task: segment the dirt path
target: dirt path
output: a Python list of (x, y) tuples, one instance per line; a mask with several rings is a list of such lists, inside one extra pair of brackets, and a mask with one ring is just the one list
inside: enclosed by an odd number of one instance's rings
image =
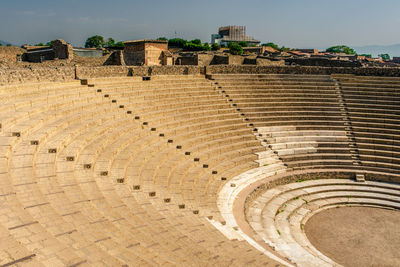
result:
[(313, 216), (305, 225), (305, 231), (308, 238), (313, 245), (324, 254), (338, 263), (348, 267), (369, 266), (400, 266), (400, 211), (387, 210), (383, 209), (367, 207), (341, 207), (327, 210)]

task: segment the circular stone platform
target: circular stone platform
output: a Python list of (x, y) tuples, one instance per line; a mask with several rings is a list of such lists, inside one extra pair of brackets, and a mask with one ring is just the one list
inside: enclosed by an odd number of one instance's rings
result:
[(400, 266), (400, 211), (369, 207), (341, 207), (339, 208), (331, 208), (313, 215), (307, 222), (305, 226), (305, 230), (307, 237), (313, 246), (336, 262), (345, 266)]

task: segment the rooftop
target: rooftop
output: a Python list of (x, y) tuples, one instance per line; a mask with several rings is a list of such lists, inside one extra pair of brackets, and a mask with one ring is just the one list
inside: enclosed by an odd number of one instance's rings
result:
[(165, 40), (158, 40), (146, 39), (142, 39), (140, 40), (126, 41), (124, 42), (125, 46), (127, 44), (129, 45), (130, 44), (147, 43), (161, 43), (166, 44), (169, 42)]

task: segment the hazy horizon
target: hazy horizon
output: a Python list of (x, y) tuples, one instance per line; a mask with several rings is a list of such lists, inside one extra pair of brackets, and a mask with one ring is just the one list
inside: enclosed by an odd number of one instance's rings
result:
[(58, 2), (47, 0), (22, 1), (3, 1), (0, 13), (0, 39), (17, 45), (38, 43), (61, 38), (76, 46), (83, 46), (86, 39), (98, 33), (106, 38), (111, 37), (118, 41), (163, 37), (171, 38), (176, 37), (187, 39), (199, 38), (204, 42), (210, 42), (210, 35), (217, 32), (218, 27), (228, 25), (243, 25), (247, 27), (247, 34), (263, 42), (274, 42), (282, 46), (294, 48), (326, 48), (330, 46), (343, 44), (355, 47), (375, 45), (392, 45), (400, 43), (400, 29), (395, 25), (400, 25), (400, 2), (392, 0), (383, 0), (378, 2), (370, 0), (336, 1), (334, 6), (331, 1), (304, 0), (300, 2), (295, 0), (269, 1), (256, 0), (244, 2), (235, 0), (210, 1), (205, 0), (198, 4), (194, 1), (172, 0), (167, 3), (151, 0), (145, 2), (141, 1), (116, 0), (112, 2), (102, 0), (81, 2), (76, 0), (65, 2)]

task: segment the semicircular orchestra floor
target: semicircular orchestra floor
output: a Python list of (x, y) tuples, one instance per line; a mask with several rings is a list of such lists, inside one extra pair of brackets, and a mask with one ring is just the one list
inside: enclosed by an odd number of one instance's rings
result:
[(397, 210), (386, 209), (371, 207), (342, 207), (338, 206), (321, 212), (311, 217), (305, 225), (305, 230), (307, 237), (314, 246), (323, 253), (338, 263), (347, 266), (400, 266), (400, 226), (400, 212)]
[[(254, 231), (258, 236), (258, 240), (262, 240), (283, 257), (300, 266), (337, 266), (343, 264), (347, 266), (366, 266), (372, 262), (379, 266), (395, 266), (399, 264), (400, 254), (394, 250), (400, 248), (400, 229), (395, 227), (400, 223), (400, 213), (396, 210), (400, 209), (400, 186), (395, 184), (368, 181), (361, 184), (349, 179), (321, 179), (307, 181), (299, 180), (294, 183), (282, 185), (268, 189), (257, 196), (249, 205), (247, 220)], [(355, 206), (350, 209), (345, 206)], [(351, 259), (355, 257), (365, 259)], [(372, 250), (377, 255), (372, 255)]]

